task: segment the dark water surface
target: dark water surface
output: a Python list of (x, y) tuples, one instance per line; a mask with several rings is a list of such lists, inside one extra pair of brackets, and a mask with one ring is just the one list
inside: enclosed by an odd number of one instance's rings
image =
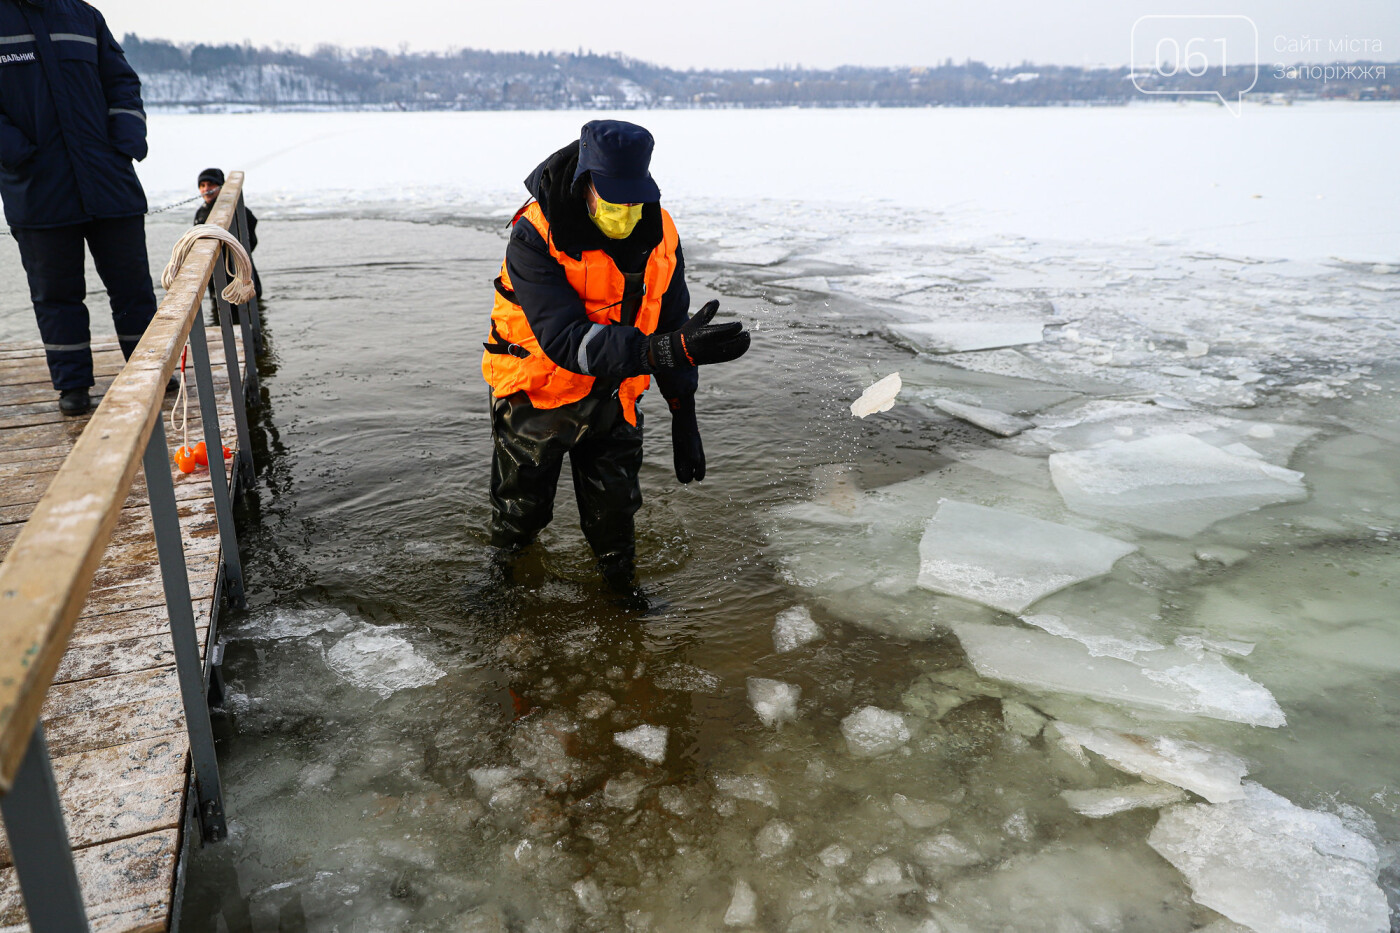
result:
[[(267, 283), (264, 406), (257, 414), (259, 482), (246, 508), (243, 540), (251, 609), (229, 617), (225, 677), (232, 693), (220, 747), (232, 838), (198, 852), (190, 865), (183, 908), (185, 929), (464, 929), (464, 914), (533, 929), (610, 928), (630, 909), (663, 914), (665, 928), (715, 921), (729, 900), (730, 869), (752, 830), (729, 829), (707, 803), (715, 770), (788, 770), (799, 781), (809, 760), (764, 754), (772, 739), (747, 706), (746, 676), (769, 676), (797, 683), (828, 734), (846, 710), (870, 701), (892, 707), (921, 662), (954, 663), (945, 645), (912, 645), (833, 625), (819, 650), (779, 656), (773, 653), (772, 620), (797, 601), (766, 554), (760, 521), (773, 505), (806, 495), (812, 467), (866, 451), (870, 485), (906, 478), (935, 464), (936, 429), (911, 423), (886, 452), (868, 451), (870, 431), (849, 417), (833, 362), (862, 354), (825, 299), (810, 314), (749, 299), (723, 303), (757, 328), (752, 351), (737, 364), (703, 370), (698, 409), (710, 469), (705, 483), (682, 488), (671, 473), (668, 415), (654, 390), (646, 399), (645, 505), (638, 517), (640, 575), (649, 608), (620, 603), (597, 579), (578, 525), (566, 470), (554, 523), (523, 562), (514, 588), (493, 586), (484, 566), (490, 438), (479, 350), (504, 242), (503, 230), (367, 220), (266, 222), (259, 263)], [(327, 671), (326, 649), (343, 633), (393, 632), (445, 674), (430, 684), (383, 697)], [(665, 762), (654, 767), (612, 743), (613, 733), (646, 723), (671, 728)], [(603, 784), (621, 773), (645, 783), (640, 808), (612, 806)], [(494, 795), (468, 772), (488, 767), (521, 767), (522, 778)], [(683, 789), (682, 817), (656, 806), (659, 786)], [(583, 695), (613, 709), (594, 721), (578, 713)], [(598, 902), (572, 890), (585, 877), (602, 892)], [(698, 282), (691, 287), (696, 306), (714, 294)]]

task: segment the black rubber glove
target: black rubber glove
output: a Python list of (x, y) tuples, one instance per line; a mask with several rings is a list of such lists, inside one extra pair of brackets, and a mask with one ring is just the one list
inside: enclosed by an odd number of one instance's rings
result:
[(713, 300), (704, 305), (690, 320), (677, 331), (650, 335), (647, 346), (647, 365), (651, 372), (691, 368), (700, 365), (732, 361), (743, 355), (750, 346), (750, 336), (739, 321), (715, 325), (709, 324), (719, 308), (719, 301)]
[(703, 480), (706, 472), (706, 463), (696, 418), (694, 394), (669, 400), (672, 416), (672, 438), (675, 472), (678, 480), (683, 484), (687, 484), (692, 480)]

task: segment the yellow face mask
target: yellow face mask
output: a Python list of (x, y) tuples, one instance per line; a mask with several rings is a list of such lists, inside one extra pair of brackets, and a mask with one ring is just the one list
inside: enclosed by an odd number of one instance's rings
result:
[(625, 239), (632, 233), (642, 217), (643, 204), (625, 205), (608, 202), (597, 196), (596, 201), (596, 210), (590, 214), (591, 219), (604, 235), (612, 239)]

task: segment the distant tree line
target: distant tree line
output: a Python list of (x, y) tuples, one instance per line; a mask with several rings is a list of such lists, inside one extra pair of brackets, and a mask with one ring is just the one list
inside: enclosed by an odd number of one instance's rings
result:
[[(1143, 97), (1138, 84), (1169, 98), (1181, 90), (1217, 90), (1229, 97), (1243, 88), (1239, 71), (1217, 81), (1196, 78), (1188, 85), (1158, 76), (1134, 80), (1128, 69), (1032, 65), (997, 68), (973, 61), (900, 68), (843, 67), (834, 69), (676, 70), (621, 56), (580, 51), (569, 53), (492, 52), (466, 49), (432, 53), (319, 45), (308, 54), (295, 47), (270, 48), (241, 45), (176, 44), (127, 34), (122, 41), (129, 60), (144, 79), (148, 104), (197, 106), (215, 104), (423, 109), (617, 109), (666, 107), (881, 106), (886, 107), (1120, 104)], [(1280, 96), (1396, 97), (1383, 64), (1323, 72), (1308, 70), (1284, 75), (1262, 66), (1253, 93)]]

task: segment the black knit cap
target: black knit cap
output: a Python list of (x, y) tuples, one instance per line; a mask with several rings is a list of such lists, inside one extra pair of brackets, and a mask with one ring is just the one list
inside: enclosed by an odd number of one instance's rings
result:
[(197, 184), (207, 181), (221, 187), (225, 181), (225, 176), (223, 171), (218, 168), (207, 168), (200, 173), (197, 180)]
[(580, 136), (578, 162), (574, 177), (575, 182), (585, 172), (591, 172), (591, 179), (600, 198), (614, 204), (655, 202), (660, 200), (660, 190), (648, 171), (654, 144), (653, 136), (644, 128), (628, 122), (612, 120), (596, 120), (583, 125)]

